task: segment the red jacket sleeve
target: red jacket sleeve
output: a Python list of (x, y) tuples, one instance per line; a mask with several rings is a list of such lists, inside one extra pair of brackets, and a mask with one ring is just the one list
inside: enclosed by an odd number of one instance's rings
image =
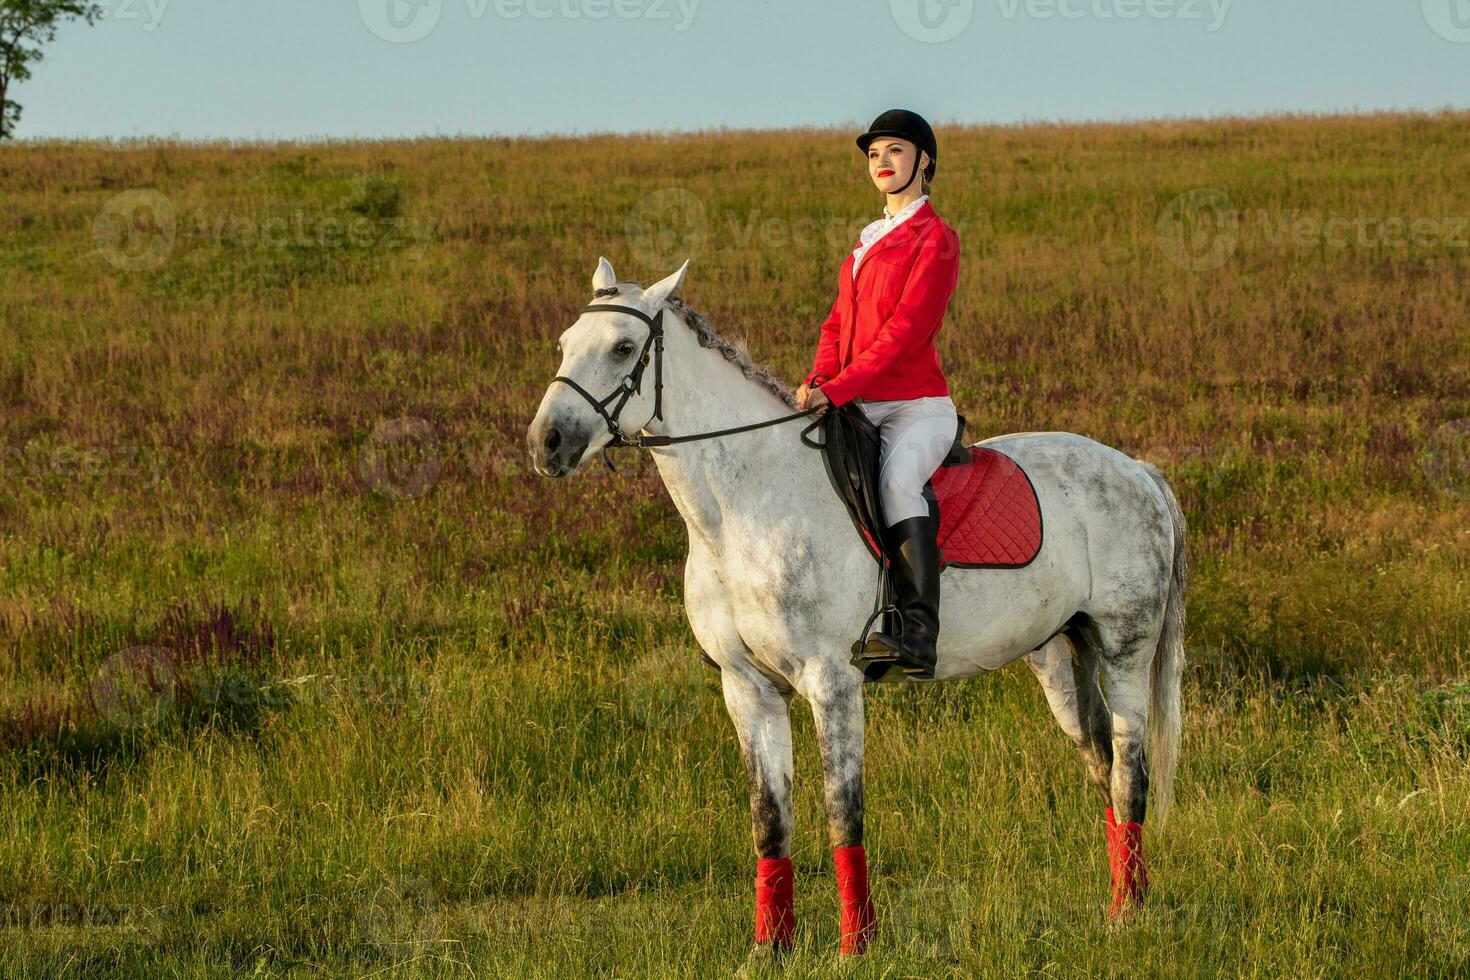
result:
[(887, 368), (915, 349), (933, 340), (957, 283), (960, 251), (957, 234), (945, 225), (942, 234), (923, 244), (906, 280), (895, 310), (885, 322), (871, 344), (854, 358), (838, 375), (822, 385), (821, 389), (834, 405), (841, 405), (860, 394), (863, 388)]
[(817, 350), (812, 369), (803, 381), (809, 386), (815, 377), (831, 378), (838, 373), (839, 366), (838, 343), (841, 325), (841, 291), (822, 327)]

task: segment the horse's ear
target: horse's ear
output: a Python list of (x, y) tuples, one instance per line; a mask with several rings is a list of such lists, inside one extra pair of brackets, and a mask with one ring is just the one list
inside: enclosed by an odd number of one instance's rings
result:
[(689, 265), (689, 259), (674, 273), (645, 290), (643, 298), (652, 310), (659, 308), (667, 298), (677, 293), (681, 287)]
[(600, 257), (598, 267), (594, 274), (592, 283), (594, 292), (614, 286), (617, 280), (612, 266), (605, 257)]

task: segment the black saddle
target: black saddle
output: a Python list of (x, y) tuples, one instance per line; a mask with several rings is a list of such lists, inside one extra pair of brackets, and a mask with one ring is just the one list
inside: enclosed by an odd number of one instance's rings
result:
[[(886, 564), (886, 547), (881, 530), (886, 527), (878, 481), (881, 459), (881, 437), (879, 427), (870, 421), (854, 401), (829, 409), (802, 432), (803, 443), (822, 451), (830, 481), (847, 508), (856, 528), (866, 541), (871, 538), (878, 550), (869, 545), (870, 552), (880, 565)], [(966, 421), (963, 415), (958, 415), (954, 440), (939, 467), (965, 465), (971, 462), (971, 454), (965, 440)], [(923, 493), (930, 506), (930, 514), (937, 526), (939, 511), (931, 480), (925, 482)], [(819, 444), (807, 438), (807, 433), (818, 425), (822, 427), (824, 439)]]

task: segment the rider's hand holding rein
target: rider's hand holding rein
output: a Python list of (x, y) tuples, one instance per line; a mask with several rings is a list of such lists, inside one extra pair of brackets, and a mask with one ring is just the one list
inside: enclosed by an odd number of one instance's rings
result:
[(809, 408), (821, 408), (830, 407), (830, 401), (826, 394), (819, 387), (814, 387), (807, 384), (802, 384), (795, 393), (796, 402), (798, 410), (805, 410)]

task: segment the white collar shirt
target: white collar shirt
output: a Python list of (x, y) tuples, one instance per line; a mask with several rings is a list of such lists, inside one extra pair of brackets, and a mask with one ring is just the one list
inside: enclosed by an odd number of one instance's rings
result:
[(854, 251), (853, 276), (855, 280), (858, 268), (864, 256), (875, 243), (914, 214), (929, 198), (928, 194), (923, 194), (904, 208), (896, 215), (890, 216), (885, 208), (883, 217), (873, 222), (863, 229), (860, 234), (860, 244)]

